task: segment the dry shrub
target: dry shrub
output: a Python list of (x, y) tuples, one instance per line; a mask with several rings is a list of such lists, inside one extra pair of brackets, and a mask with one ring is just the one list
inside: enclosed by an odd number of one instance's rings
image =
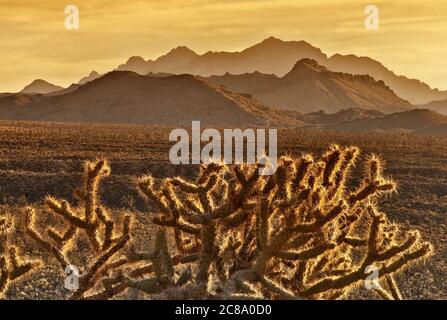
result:
[[(136, 252), (129, 230), (130, 218), (125, 217), (121, 227), (117, 228), (106, 209), (100, 205), (96, 196), (99, 180), (110, 172), (104, 160), (87, 164), (83, 190), (76, 192), (83, 205), (73, 210), (67, 202), (49, 198), (44, 202), (54, 213), (63, 217), (69, 225), (62, 235), (50, 228), (44, 238), (32, 229), (32, 220), (28, 225), (28, 234), (50, 252), (64, 268), (69, 264), (64, 253), (80, 232), (90, 240), (94, 255), (80, 280), (80, 287), (71, 298), (98, 299), (112, 298), (130, 288), (143, 292), (151, 299), (334, 299), (346, 296), (356, 286), (364, 282), (372, 265), (378, 267), (380, 286), (374, 289), (380, 297), (388, 299), (402, 299), (393, 275), (431, 255), (432, 246), (422, 240), (420, 234), (413, 230), (403, 233), (397, 225), (389, 222), (385, 214), (379, 211), (376, 201), (384, 195), (393, 192), (397, 186), (393, 181), (384, 177), (381, 160), (374, 155), (366, 159), (364, 177), (360, 185), (349, 191), (346, 182), (359, 152), (355, 147), (341, 148), (333, 144), (318, 162), (308, 154), (299, 158), (281, 157), (276, 172), (268, 177), (259, 175), (260, 164), (231, 166), (221, 163), (202, 165), (197, 179), (193, 182), (177, 178), (157, 180), (147, 175), (138, 180), (138, 189), (155, 210), (153, 222), (157, 227), (154, 247), (146, 252)], [(170, 238), (175, 245), (169, 246)]]

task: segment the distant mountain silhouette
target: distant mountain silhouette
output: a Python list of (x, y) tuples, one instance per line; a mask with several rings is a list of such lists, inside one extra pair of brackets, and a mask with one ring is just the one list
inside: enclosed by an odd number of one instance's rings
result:
[(432, 127), (420, 129), (415, 131), (415, 133), (422, 134), (430, 135), (434, 135), (447, 136), (447, 124), (443, 124), (441, 125), (440, 125)]
[(422, 108), (424, 108), (429, 109), (437, 112), (441, 114), (447, 115), (447, 99), (445, 100), (433, 101), (424, 105), (419, 106)]
[(297, 61), (304, 58), (309, 58), (314, 60), (334, 71), (355, 74), (367, 74), (378, 80), (383, 80), (398, 96), (415, 104), (423, 104), (435, 100), (447, 99), (447, 91), (439, 91), (420, 81), (397, 75), (377, 61), (367, 57), (358, 57), (354, 55), (345, 55), (335, 54), (330, 58), (319, 49), (304, 41), (284, 41), (271, 37), (240, 52), (210, 52), (200, 55), (185, 47), (180, 47), (155, 60), (145, 60), (141, 57), (132, 57), (126, 63), (119, 66), (117, 70), (128, 70), (143, 74), (150, 72), (164, 72), (176, 74), (188, 73), (207, 77), (213, 75), (222, 75), (228, 73), (237, 75), (247, 73), (259, 72), (267, 74), (274, 74), (281, 77), (291, 70)]
[(114, 71), (83, 85), (73, 85), (71, 91), (67, 89), (65, 94), (31, 96), (20, 94), (0, 96), (0, 118), (14, 120), (36, 120), (62, 122), (94, 122), (117, 123), (134, 123), (168, 125), (190, 124), (192, 120), (200, 120), (206, 125), (243, 127), (250, 125), (264, 126), (269, 125), (302, 125), (300, 121), (296, 120), (291, 113), (274, 110), (263, 106), (256, 100), (233, 92), (223, 87), (209, 83), (204, 79), (189, 75), (180, 75), (161, 77), (142, 76), (132, 72), (122, 72)]
[(92, 71), (89, 75), (84, 77), (79, 80), (78, 84), (82, 85), (92, 81), (96, 79), (97, 79), (102, 76), (102, 75), (95, 71)]
[(31, 83), (21, 90), (21, 93), (28, 94), (45, 94), (58, 91), (63, 89), (63, 87), (58, 86), (41, 79), (36, 79), (38, 80), (35, 80)]
[(223, 85), (236, 92), (248, 93), (266, 105), (271, 107), (303, 112), (314, 112), (318, 110), (333, 113), (342, 109), (353, 108), (371, 109), (386, 113), (390, 113), (408, 110), (414, 107), (410, 103), (400, 98), (382, 81), (375, 81), (372, 77), (365, 75), (354, 75), (330, 71), (326, 67), (319, 65), (317, 61), (309, 59), (302, 59), (296, 63), (290, 72), (280, 78), (274, 75), (267, 75), (257, 72), (249, 74), (237, 75), (226, 74), (222, 76), (213, 76), (208, 78), (213, 82)]
[(345, 55), (335, 54), (326, 61), (321, 63), (334, 71), (345, 72), (353, 74), (368, 74), (378, 80), (382, 80), (399, 96), (409, 101), (414, 104), (423, 104), (433, 100), (447, 98), (447, 91), (440, 91), (437, 89), (433, 89), (425, 83), (415, 79), (410, 79), (404, 76), (398, 76), (379, 62), (368, 57), (359, 57), (355, 55)]
[(440, 126), (447, 125), (447, 116), (439, 114), (433, 111), (425, 109), (416, 109), (405, 112), (396, 113), (382, 117), (371, 119), (358, 120), (340, 123), (335, 125), (327, 126), (325, 129), (345, 131), (369, 131), (373, 130), (386, 131), (392, 131), (399, 130), (412, 131), (431, 130), (435, 127)]
[(312, 124), (335, 124), (343, 122), (358, 120), (378, 118), (386, 115), (379, 111), (375, 110), (371, 110), (359, 108), (350, 108), (348, 109), (343, 109), (335, 113), (327, 113), (321, 110), (321, 111), (310, 113), (305, 114), (300, 120)]
[(214, 52), (210, 51), (202, 55), (199, 55), (193, 51), (185, 47), (180, 47), (155, 60), (150, 60), (146, 61), (140, 57), (132, 57), (124, 64), (119, 66), (117, 70), (128, 70), (143, 74), (150, 72), (165, 72), (179, 74), (185, 73), (202, 76), (221, 75), (227, 73), (238, 74), (257, 71), (264, 73), (274, 73), (281, 76), (287, 73), (297, 61), (303, 58), (311, 58), (319, 61), (326, 59), (326, 55), (322, 53), (320, 49), (316, 48), (304, 41), (294, 41), (286, 42), (276, 38), (272, 37), (259, 43), (240, 52)]

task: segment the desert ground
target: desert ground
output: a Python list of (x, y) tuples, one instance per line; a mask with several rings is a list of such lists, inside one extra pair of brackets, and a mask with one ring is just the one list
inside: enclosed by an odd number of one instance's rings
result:
[[(173, 143), (167, 139), (171, 128), (139, 125), (105, 125), (0, 121), (0, 215), (12, 214), (20, 220), (26, 206), (41, 207), (42, 200), (47, 194), (73, 201), (72, 191), (81, 184), (82, 163), (86, 160), (106, 158), (110, 161), (112, 173), (102, 184), (101, 195), (102, 202), (118, 214), (124, 211), (133, 213), (138, 219), (136, 235), (141, 247), (149, 247), (152, 238), (149, 208), (138, 195), (135, 182), (137, 177), (150, 173), (156, 177), (180, 176), (193, 177), (198, 167), (191, 165), (174, 166), (168, 161), (169, 150)], [(278, 132), (279, 154), (292, 154), (311, 153), (318, 156), (332, 143), (358, 146), (362, 152), (362, 157), (374, 153), (380, 155), (386, 162), (385, 174), (398, 181), (398, 192), (383, 200), (380, 207), (393, 221), (419, 229), (423, 237), (433, 243), (435, 250), (434, 256), (428, 260), (403, 272), (398, 279), (403, 296), (408, 299), (447, 299), (447, 283), (444, 278), (447, 273), (447, 138), (403, 133), (387, 133), (371, 132), (355, 133), (308, 131), (296, 129), (283, 129)], [(68, 293), (64, 286), (64, 273), (55, 266), (41, 269), (30, 277), (22, 279), (10, 286), (5, 295), (11, 299), (59, 299), (67, 297)], [(26, 257), (31, 259), (46, 258), (18, 229), (15, 241), (26, 248)], [(369, 292), (360, 288), (348, 298), (371, 298)], [(51, 218), (42, 216), (42, 223)], [(357, 166), (355, 171), (362, 171), (361, 166)]]

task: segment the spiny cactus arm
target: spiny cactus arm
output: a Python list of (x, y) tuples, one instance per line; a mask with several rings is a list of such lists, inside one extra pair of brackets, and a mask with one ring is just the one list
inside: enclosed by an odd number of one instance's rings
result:
[(212, 174), (217, 174), (226, 172), (228, 169), (228, 165), (222, 162), (211, 162), (207, 164), (201, 164), (199, 173), (198, 177), (196, 181), (197, 185), (201, 185), (205, 183), (210, 178), (208, 177)]
[(343, 238), (343, 242), (351, 246), (352, 247), (357, 247), (364, 246), (367, 244), (367, 240), (365, 239), (358, 238), (358, 237), (347, 236)]
[(400, 244), (393, 244), (393, 245), (382, 252), (377, 252), (377, 253), (374, 258), (378, 261), (384, 261), (388, 260), (392, 258), (400, 253), (405, 251), (412, 247), (416, 242), (420, 241), (419, 233), (417, 232), (410, 232), (406, 240)]
[(345, 202), (341, 200), (329, 210), (324, 214), (316, 221), (308, 223), (299, 223), (295, 225), (291, 228), (294, 233), (310, 233), (315, 232), (321, 228), (328, 223), (332, 221), (341, 215), (348, 208)]
[(45, 197), (44, 203), (51, 211), (67, 220), (72, 225), (82, 229), (87, 229), (91, 227), (87, 222), (76, 216), (76, 215), (70, 207), (67, 201), (63, 200), (64, 201), (59, 201), (51, 196)]
[(264, 250), (269, 240), (270, 228), (269, 222), (269, 218), (272, 212), (269, 209), (271, 205), (271, 201), (267, 197), (263, 197), (260, 202), (260, 206), (256, 213), (256, 235), (257, 245), (259, 250)]
[(131, 217), (128, 215), (126, 215), (123, 222), (123, 227), (122, 234), (118, 241), (113, 244), (109, 249), (101, 254), (95, 261), (84, 276), (80, 278), (80, 282), (78, 290), (74, 292), (70, 299), (74, 300), (81, 299), (88, 290), (95, 286), (97, 282), (96, 275), (105, 264), (118, 252), (123, 249), (130, 240), (130, 232)]
[(0, 219), (0, 296), (10, 283), (15, 280), (22, 277), (27, 274), (35, 267), (39, 264), (35, 262), (29, 262), (22, 259), (17, 253), (18, 249), (14, 246), (9, 244), (7, 230), (9, 226), (7, 219)]
[(223, 225), (228, 229), (232, 229), (236, 228), (243, 223), (247, 221), (247, 220), (253, 213), (254, 208), (256, 207), (256, 203), (246, 203), (243, 207), (234, 214), (228, 218), (224, 220), (222, 220)]
[(338, 167), (342, 160), (342, 151), (338, 145), (331, 145), (329, 151), (323, 155), (322, 159), (325, 164), (323, 172), (322, 182), (322, 186), (326, 188), (330, 186), (339, 168)]
[(371, 157), (369, 161), (366, 162), (365, 171), (366, 169), (366, 176), (361, 186), (348, 197), (348, 203), (353, 206), (358, 203), (371, 197), (386, 193), (392, 192), (396, 190), (396, 184), (393, 180), (385, 178), (381, 176), (382, 169), (380, 168), (381, 164), (379, 159), (375, 157)]
[(364, 184), (361, 188), (352, 194), (348, 199), (348, 203), (352, 206), (359, 202), (364, 200), (371, 196), (375, 195), (379, 192), (390, 192), (395, 190), (395, 185), (393, 181), (389, 181), (382, 183), (379, 181), (371, 181), (373, 182), (368, 182)]
[[(110, 237), (113, 232), (113, 221), (111, 221), (98, 203), (99, 201), (97, 196), (99, 183), (101, 179), (110, 174), (110, 168), (106, 160), (100, 160), (93, 162), (86, 162), (83, 175), (84, 181), (82, 188), (75, 189), (74, 195), (82, 201), (83, 207), (79, 209), (80, 213), (71, 209), (69, 203), (64, 200), (60, 201), (52, 197), (46, 197), (44, 203), (52, 212), (62, 217), (72, 225), (65, 235), (60, 235), (52, 230), (48, 230), (49, 236), (58, 243), (62, 244), (68, 241), (70, 235), (74, 237), (75, 231), (72, 227), (74, 227), (85, 230), (95, 251), (104, 250), (110, 247), (112, 240)], [(103, 243), (98, 237), (99, 232), (105, 232)], [(82, 217), (79, 216), (83, 213)]]
[(429, 256), (433, 253), (433, 249), (430, 243), (424, 243), (420, 245), (414, 251), (406, 252), (402, 253), (399, 258), (387, 265), (381, 269), (381, 275), (393, 274), (401, 269), (406, 266), (410, 265), (418, 260)]
[(319, 256), (327, 251), (335, 248), (337, 246), (333, 243), (326, 242), (315, 246), (298, 252), (294, 251), (281, 251), (276, 254), (277, 257), (281, 259), (290, 260), (306, 260), (313, 259)]
[[(132, 270), (129, 276), (125, 276), (120, 271), (120, 278), (111, 278), (107, 281), (110, 288), (105, 288), (105, 292), (94, 295), (102, 298), (108, 296), (107, 291), (114, 292), (120, 292), (124, 291), (123, 286), (137, 289), (152, 294), (158, 293), (168, 285), (171, 284), (174, 278), (174, 266), (179, 264), (192, 262), (198, 259), (198, 254), (182, 256), (178, 255), (173, 257), (170, 256), (167, 243), (166, 232), (161, 227), (157, 232), (154, 250), (150, 253), (139, 253), (130, 247), (127, 254), (127, 262), (137, 262), (149, 259), (152, 263), (146, 266), (137, 268)], [(150, 280), (146, 279), (142, 280), (134, 280), (133, 278), (139, 277), (144, 275), (151, 275)]]
[(30, 271), (32, 270), (35, 265), (34, 263), (21, 261), (21, 260), (17, 255), (17, 249), (13, 246), (11, 246), (9, 250), (10, 264), (9, 278), (10, 280), (14, 280), (24, 275)]
[(181, 221), (178, 216), (174, 216), (167, 198), (160, 192), (155, 192), (153, 184), (153, 178), (150, 176), (145, 176), (140, 178), (138, 183), (138, 187), (141, 193), (146, 200), (150, 203), (155, 206), (160, 213), (160, 215), (153, 218), (153, 222), (159, 226), (170, 227), (177, 227), (181, 230), (188, 233), (193, 234), (200, 234), (200, 229), (188, 224)]
[(374, 291), (384, 300), (395, 300), (392, 295), (383, 289), (384, 288), (379, 287), (378, 288), (374, 288)]
[(169, 220), (164, 216), (160, 216), (158, 217), (154, 217), (152, 221), (157, 225), (165, 227), (176, 227), (180, 229), (182, 231), (191, 234), (196, 235), (200, 233), (200, 229), (191, 225), (185, 223), (181, 221)]
[(154, 252), (152, 260), (156, 277), (159, 278), (167, 277), (172, 279), (174, 275), (174, 269), (172, 259), (169, 252), (166, 232), (163, 228), (159, 228), (156, 235), (155, 242)]
[[(119, 277), (113, 277), (106, 280), (109, 282), (110, 288), (87, 298), (102, 299), (107, 299), (126, 290), (128, 287), (139, 288), (144, 288), (147, 284), (139, 284), (140, 280), (133, 279), (136, 278), (149, 275), (155, 279), (162, 278), (162, 281), (157, 283), (158, 287), (161, 283), (165, 289), (168, 284), (165, 280), (170, 278), (165, 276), (159, 277), (154, 277), (155, 267), (154, 263), (133, 269), (129, 274), (129, 276), (123, 276), (122, 272)], [(174, 267), (181, 264), (193, 263), (199, 260), (200, 256), (197, 252), (193, 254), (185, 255), (176, 255), (172, 257), (172, 264)], [(188, 279), (186, 280), (180, 278), (175, 284), (176, 287), (182, 286), (184, 281), (187, 281), (193, 276), (190, 274)], [(153, 253), (149, 256), (147, 253), (146, 255), (151, 261), (154, 257)], [(127, 281), (122, 282), (123, 277), (125, 277)], [(157, 288), (153, 293), (160, 292)], [(146, 288), (145, 292), (151, 291)], [(166, 294), (169, 295), (168, 291)]]
[[(329, 290), (340, 289), (351, 286), (356, 283), (364, 280), (365, 276), (364, 271), (368, 265), (374, 263), (377, 252), (376, 246), (379, 226), (383, 221), (381, 215), (375, 215), (371, 225), (368, 249), (366, 256), (360, 266), (348, 274), (340, 277), (323, 279), (311, 285), (300, 293), (302, 296), (307, 297), (312, 296)], [(423, 243), (415, 248), (410, 248), (398, 253), (397, 258), (393, 257), (395, 260), (388, 264), (384, 263), (379, 273), (379, 278), (381, 278), (392, 274), (422, 258), (427, 257), (432, 251), (431, 245), (427, 243)], [(376, 240), (371, 240), (374, 236)]]
[[(74, 212), (71, 209), (67, 201), (64, 200), (60, 202), (52, 197), (47, 197), (44, 202), (46, 206), (56, 214), (61, 216), (69, 222), (72, 226), (77, 228), (84, 229), (88, 235), (96, 251), (99, 247), (99, 243), (96, 237), (96, 231), (98, 227), (98, 223), (91, 223), (87, 222), (76, 216)], [(52, 231), (48, 230), (51, 237), (59, 243), (64, 242), (61, 236), (56, 234)], [(69, 235), (74, 236), (75, 232), (71, 227), (68, 231), (67, 236)]]
[(94, 216), (98, 201), (97, 197), (98, 187), (100, 180), (104, 177), (110, 175), (110, 168), (106, 160), (100, 160), (93, 162), (85, 162), (84, 187), (84, 196), (85, 194), (84, 208), (85, 222), (89, 224), (93, 224)]
[(269, 279), (265, 276), (259, 278), (259, 283), (263, 285), (267, 290), (279, 296), (280, 299), (285, 300), (294, 300), (298, 297), (292, 292), (286, 289), (281, 285), (270, 279)]
[(32, 208), (28, 208), (26, 218), (26, 231), (29, 236), (39, 245), (47, 252), (53, 255), (64, 270), (70, 264), (67, 260), (65, 256), (61, 253), (60, 249), (54, 246), (47, 241), (40, 237), (38, 233), (33, 229), (33, 223), (35, 215), (35, 210)]
[(114, 224), (113, 220), (109, 219), (108, 215), (105, 210), (102, 206), (99, 206), (95, 208), (96, 215), (98, 218), (102, 223), (104, 227), (104, 239), (102, 245), (102, 250), (104, 251), (108, 249), (113, 243), (113, 242), (119, 240), (117, 239), (113, 239), (113, 235), (115, 223)]
[(170, 213), (169, 209), (164, 199), (158, 191), (157, 193), (154, 189), (152, 176), (146, 175), (139, 179), (138, 184), (138, 189), (142, 195), (144, 199), (148, 200), (151, 204), (155, 206), (157, 210), (164, 214), (169, 215)]
[(305, 180), (309, 172), (309, 170), (314, 161), (311, 155), (303, 155), (299, 160), (294, 162), (294, 171), (293, 176), (291, 180), (291, 188), (292, 192), (296, 192), (298, 190), (303, 187), (303, 183)]
[(67, 230), (66, 232), (61, 235), (57, 232), (51, 228), (48, 228), (47, 231), (48, 236), (56, 242), (59, 246), (60, 247), (64, 247), (68, 241), (74, 237), (76, 233), (77, 229), (76, 227), (72, 226), (70, 226)]
[(331, 200), (338, 195), (343, 196), (345, 185), (346, 180), (355, 161), (359, 154), (359, 149), (355, 147), (348, 147), (343, 149), (342, 154), (342, 159), (334, 174), (330, 187), (328, 188), (327, 197), (328, 200)]
[(396, 282), (395, 281), (394, 276), (391, 274), (389, 274), (385, 276), (385, 279), (389, 290), (394, 300), (403, 300), (402, 295)]
[(203, 189), (202, 190), (202, 186), (191, 183), (184, 180), (178, 177), (171, 179), (170, 182), (173, 186), (177, 187), (185, 193), (196, 194), (200, 193)]
[(365, 169), (365, 174), (369, 181), (373, 181), (378, 180), (382, 177), (383, 169), (382, 161), (380, 157), (374, 154), (371, 154), (369, 158), (367, 159)]
[[(216, 220), (217, 219), (223, 219), (228, 217), (236, 212), (245, 205), (250, 196), (253, 191), (253, 187), (255, 186), (259, 179), (259, 170), (260, 165), (258, 163), (253, 169), (252, 167), (251, 172), (241, 173), (239, 174), (245, 178), (240, 177), (233, 182), (229, 186), (229, 190), (226, 196), (221, 203), (214, 208), (210, 213), (207, 213), (210, 219)], [(237, 176), (236, 172), (241, 169), (236, 165), (233, 169), (234, 174)]]
[(3, 292), (6, 287), (8, 283), (9, 274), (7, 269), (7, 265), (6, 258), (2, 255), (0, 255), (0, 294)]
[(196, 282), (205, 282), (208, 280), (209, 272), (208, 274), (209, 268), (215, 257), (217, 253), (217, 250), (215, 242), (216, 234), (216, 227), (214, 223), (209, 223), (211, 224), (206, 225), (202, 228), (200, 237), (201, 241), (201, 250), (200, 254), (201, 254), (198, 266), (198, 270), (196, 278)]
[(3, 292), (7, 285), (9, 275), (7, 262), (6, 258), (7, 244), (7, 238), (6, 234), (7, 222), (6, 218), (2, 219), (0, 219), (0, 294)]

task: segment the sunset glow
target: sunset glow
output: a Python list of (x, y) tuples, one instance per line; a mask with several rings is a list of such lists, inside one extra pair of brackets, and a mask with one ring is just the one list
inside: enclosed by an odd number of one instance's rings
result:
[[(398, 74), (418, 79), (440, 89), (447, 89), (447, 70), (445, 66), (447, 30), (447, 2), (442, 0), (418, 1), (374, 1), (380, 10), (380, 30), (369, 31), (364, 28), (364, 8), (371, 2), (363, 1), (315, 0), (142, 0), (128, 2), (101, 0), (74, 0), (69, 2), (50, 0), (33, 1), (17, 0), (0, 0), (1, 55), (0, 64), (0, 92), (17, 91), (33, 80), (39, 78), (64, 86), (76, 82), (91, 71), (105, 72), (113, 69), (133, 55), (139, 55), (146, 59), (155, 58), (176, 46), (185, 45), (199, 53), (209, 51), (238, 51), (272, 36), (287, 40), (305, 40), (329, 55), (336, 53), (364, 55), (376, 59)], [(80, 30), (66, 30), (64, 26), (64, 8), (70, 4), (78, 5), (80, 12)]]

